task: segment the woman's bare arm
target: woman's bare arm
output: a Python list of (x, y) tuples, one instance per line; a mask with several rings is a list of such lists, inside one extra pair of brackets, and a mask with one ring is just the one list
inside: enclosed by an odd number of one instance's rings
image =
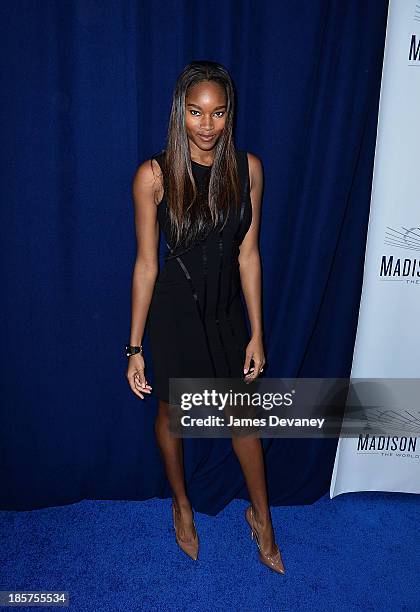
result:
[(255, 367), (254, 374), (248, 378), (256, 378), (265, 363), (265, 357), (262, 343), (263, 335), (261, 293), (261, 266), (258, 241), (261, 211), (261, 204), (263, 188), (263, 169), (259, 158), (248, 152), (248, 158), (250, 177), (250, 193), (252, 208), (252, 222), (240, 246), (240, 252), (238, 259), (240, 266), (240, 272), (241, 284), (246, 304), (251, 327), (251, 340), (248, 346), (244, 368), (244, 372), (249, 369), (251, 356)]
[[(130, 344), (139, 346), (142, 342), (148, 312), (158, 271), (158, 252), (159, 226), (157, 218), (156, 193), (159, 189), (159, 180), (160, 172), (156, 161), (147, 160), (140, 165), (134, 176), (132, 187), (134, 206), (135, 228), (137, 243), (137, 250), (132, 279)], [(127, 375), (132, 389), (138, 396), (143, 397), (134, 380), (134, 374), (138, 371), (138, 380), (142, 391), (151, 392), (147, 390), (147, 382), (144, 375), (144, 359), (141, 355), (137, 354), (128, 358), (128, 364)]]

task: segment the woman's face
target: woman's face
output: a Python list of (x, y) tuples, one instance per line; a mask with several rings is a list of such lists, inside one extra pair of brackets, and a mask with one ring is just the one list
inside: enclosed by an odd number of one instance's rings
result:
[[(189, 89), (186, 96), (185, 107), (185, 124), (188, 138), (193, 153), (196, 146), (202, 151), (207, 152), (213, 149), (223, 130), (226, 122), (226, 95), (223, 87), (218, 83), (214, 81), (205, 81), (196, 84)], [(206, 134), (212, 138), (205, 138)]]

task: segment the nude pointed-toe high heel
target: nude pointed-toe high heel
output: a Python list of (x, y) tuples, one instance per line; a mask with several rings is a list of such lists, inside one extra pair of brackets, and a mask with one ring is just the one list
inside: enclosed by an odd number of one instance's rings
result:
[(191, 542), (185, 541), (179, 538), (178, 531), (176, 513), (174, 504), (172, 502), (172, 510), (176, 541), (178, 545), (191, 559), (196, 560), (198, 559), (199, 541), (194, 519), (193, 518), (193, 523), (195, 534), (194, 540)]
[(285, 570), (279, 548), (276, 543), (275, 547), (276, 551), (273, 555), (264, 554), (261, 550), (258, 533), (255, 527), (254, 516), (252, 505), (247, 508), (245, 513), (245, 517), (251, 529), (251, 538), (255, 540), (258, 547), (259, 553), (259, 560), (265, 565), (272, 570), (276, 572), (281, 574), (285, 574)]

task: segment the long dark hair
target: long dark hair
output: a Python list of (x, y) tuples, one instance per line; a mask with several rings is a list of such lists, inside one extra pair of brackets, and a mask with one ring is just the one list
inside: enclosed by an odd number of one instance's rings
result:
[[(210, 61), (193, 61), (186, 66), (178, 77), (174, 88), (172, 106), (169, 122), (164, 159), (164, 187), (171, 226), (173, 247), (181, 243), (187, 245), (203, 237), (213, 228), (221, 224), (223, 228), (227, 219), (231, 203), (238, 208), (240, 200), (240, 184), (233, 135), (233, 127), (235, 104), (233, 82), (227, 70), (220, 64)], [(226, 123), (215, 147), (214, 159), (205, 190), (208, 194), (208, 199), (202, 197), (196, 186), (193, 175), (187, 134), (185, 126), (185, 100), (189, 88), (202, 81), (215, 81), (223, 87), (226, 95)]]

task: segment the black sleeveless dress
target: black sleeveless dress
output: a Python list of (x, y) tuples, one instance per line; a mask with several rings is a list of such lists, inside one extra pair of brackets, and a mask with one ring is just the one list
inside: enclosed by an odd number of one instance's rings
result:
[[(174, 252), (170, 244), (169, 218), (165, 194), (158, 206), (158, 221), (165, 238), (168, 250), (156, 281), (148, 314), (148, 325), (153, 371), (152, 394), (165, 401), (169, 402), (169, 378), (185, 378), (242, 377), (246, 345), (250, 342), (241, 295), (238, 255), (240, 245), (251, 224), (252, 210), (249, 188), (248, 160), (246, 151), (236, 150), (238, 169), (242, 187), (242, 196), (239, 211), (233, 207), (226, 223), (222, 230), (215, 228), (204, 238), (183, 250), (179, 245)], [(211, 171), (211, 166), (206, 166), (191, 160), (193, 175), (199, 189), (204, 189), (206, 174)], [(163, 151), (153, 157), (163, 170)]]

